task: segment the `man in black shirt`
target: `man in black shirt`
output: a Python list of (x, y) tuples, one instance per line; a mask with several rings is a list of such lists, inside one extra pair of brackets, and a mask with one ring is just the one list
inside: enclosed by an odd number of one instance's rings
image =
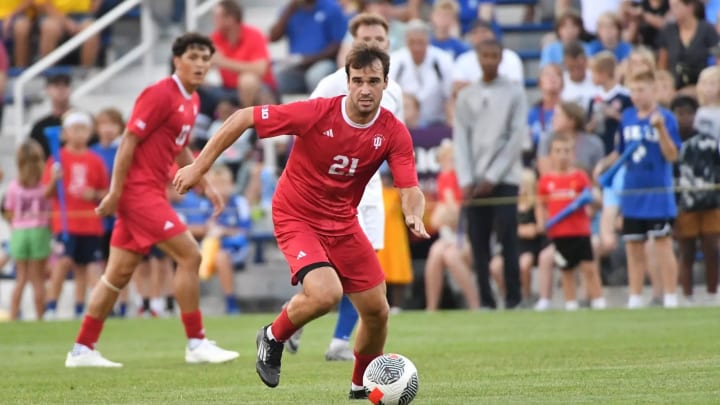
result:
[(46, 159), (50, 154), (50, 150), (49, 145), (44, 133), (44, 129), (48, 127), (61, 125), (62, 116), (72, 107), (70, 105), (71, 77), (65, 74), (57, 74), (48, 77), (46, 83), (46, 94), (50, 100), (51, 104), (51, 110), (50, 114), (35, 122), (31, 131), (30, 137), (38, 142), (42, 146)]

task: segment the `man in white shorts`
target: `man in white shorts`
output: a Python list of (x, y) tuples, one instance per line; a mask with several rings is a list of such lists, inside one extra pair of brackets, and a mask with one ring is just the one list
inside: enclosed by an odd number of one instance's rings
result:
[[(358, 220), (364, 232), (376, 251), (383, 249), (384, 245), (384, 233), (385, 217), (381, 179), (378, 171), (371, 179), (366, 188), (358, 207)], [(334, 335), (325, 356), (327, 361), (354, 361), (353, 351), (349, 344), (350, 337), (358, 319), (358, 314), (348, 298), (344, 296), (339, 305), (339, 313)], [(349, 31), (355, 42), (373, 43), (385, 51), (389, 50), (388, 29), (388, 23), (382, 16), (375, 14), (363, 13), (354, 17), (349, 24)], [(345, 69), (341, 68), (318, 83), (310, 98), (331, 97), (348, 94), (348, 81)], [(385, 108), (402, 121), (404, 115), (402, 89), (398, 83), (390, 79), (381, 101), (381, 107)], [(286, 349), (291, 353), (296, 353), (299, 347), (301, 329), (286, 342)]]

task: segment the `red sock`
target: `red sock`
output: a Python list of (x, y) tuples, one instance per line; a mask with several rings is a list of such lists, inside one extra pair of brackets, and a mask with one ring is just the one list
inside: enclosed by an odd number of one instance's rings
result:
[(369, 364), (376, 358), (382, 355), (382, 353), (369, 355), (358, 353), (356, 350), (354, 353), (355, 359), (353, 372), (352, 379), (352, 383), (358, 386), (363, 386), (363, 376), (366, 369)]
[(186, 313), (181, 313), (181, 319), (184, 325), (187, 338), (190, 339), (205, 339), (205, 333), (202, 322), (202, 316), (200, 310), (195, 310), (197, 311)]
[(287, 309), (283, 308), (281, 312), (274, 321), (271, 326), (273, 336), (277, 342), (284, 342), (290, 338), (299, 328), (294, 325), (290, 320), (287, 313)]
[(94, 350), (94, 345), (98, 340), (103, 328), (104, 321), (92, 317), (88, 315), (85, 315), (82, 322), (78, 335), (76, 339), (76, 343), (86, 346)]

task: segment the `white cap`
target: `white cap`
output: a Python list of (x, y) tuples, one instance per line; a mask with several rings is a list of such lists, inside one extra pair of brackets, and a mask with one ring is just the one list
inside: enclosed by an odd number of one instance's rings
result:
[(88, 127), (93, 127), (93, 121), (89, 114), (81, 111), (74, 111), (66, 114), (62, 121), (63, 128), (67, 128), (74, 125), (78, 124), (82, 124)]

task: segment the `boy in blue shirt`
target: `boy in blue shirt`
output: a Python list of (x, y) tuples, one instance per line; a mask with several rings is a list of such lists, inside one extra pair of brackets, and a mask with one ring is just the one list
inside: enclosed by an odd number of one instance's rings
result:
[(595, 172), (598, 176), (615, 162), (629, 145), (640, 144), (625, 163), (626, 168), (620, 209), (624, 219), (622, 232), (626, 244), (629, 291), (628, 308), (639, 308), (643, 306), (642, 295), (644, 276), (648, 261), (645, 249), (645, 242), (649, 237), (654, 239), (653, 254), (660, 269), (664, 290), (663, 305), (667, 308), (678, 307), (678, 301), (676, 293), (677, 279), (677, 264), (671, 241), (672, 224), (677, 214), (676, 203), (672, 189), (673, 185), (672, 163), (677, 160), (681, 141), (676, 120), (671, 111), (658, 106), (654, 72), (645, 72), (632, 77), (628, 85), (634, 107), (628, 108), (622, 113), (616, 150), (598, 164)]

